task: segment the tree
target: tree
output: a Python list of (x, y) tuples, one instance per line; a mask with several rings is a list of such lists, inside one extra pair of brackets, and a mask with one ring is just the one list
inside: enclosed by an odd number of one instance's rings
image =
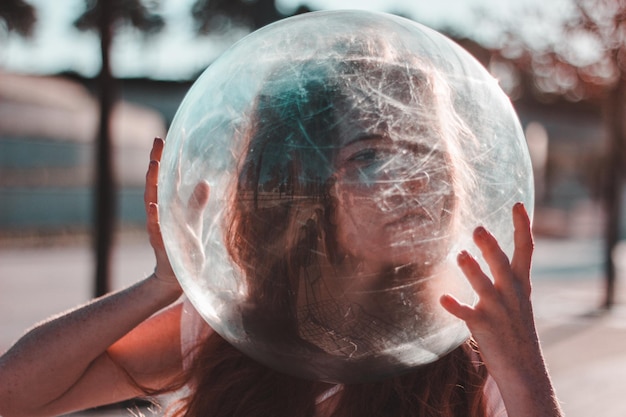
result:
[(94, 243), (96, 255), (96, 264), (94, 293), (96, 297), (107, 293), (110, 289), (110, 257), (116, 216), (115, 179), (112, 161), (112, 150), (110, 125), (112, 109), (117, 99), (117, 84), (111, 70), (110, 59), (110, 52), (115, 27), (120, 24), (129, 24), (148, 33), (158, 32), (164, 25), (164, 20), (158, 15), (153, 13), (138, 0), (86, 0), (86, 11), (74, 24), (81, 30), (97, 29), (100, 35), (102, 64), (99, 76), (100, 115), (96, 156), (96, 193), (94, 203), (95, 225), (95, 234)]
[(5, 0), (0, 3), (0, 22), (4, 21), (8, 30), (13, 31), (25, 37), (31, 36), (37, 19), (36, 11), (31, 5), (21, 0)]
[[(603, 306), (608, 309), (614, 304), (616, 269), (611, 255), (619, 240), (622, 187), (624, 174), (623, 163), (626, 152), (626, 28), (626, 0), (571, 0), (567, 3), (560, 2), (557, 13), (552, 14), (538, 6), (508, 20), (501, 20), (499, 43), (494, 46), (494, 58), (503, 62), (512, 62), (522, 77), (528, 79), (530, 88), (544, 99), (560, 97), (572, 101), (596, 101), (602, 104), (608, 138), (602, 194), (607, 216), (604, 235), (605, 251), (604, 255), (606, 291)], [(536, 31), (538, 26), (544, 28), (543, 32)]]
[[(196, 32), (199, 34), (205, 34), (224, 31), (229, 29), (233, 25), (240, 25), (255, 30), (288, 16), (277, 10), (274, 0), (196, 0), (192, 8), (192, 15), (196, 24)], [(311, 10), (305, 6), (301, 6), (295, 10), (295, 14), (302, 14)]]

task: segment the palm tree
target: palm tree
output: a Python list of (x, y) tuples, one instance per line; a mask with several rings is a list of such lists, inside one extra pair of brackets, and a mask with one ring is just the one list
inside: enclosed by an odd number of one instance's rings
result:
[(112, 110), (117, 97), (117, 84), (111, 70), (110, 53), (115, 24), (129, 24), (147, 33), (155, 33), (164, 26), (164, 21), (159, 15), (151, 12), (138, 0), (86, 0), (86, 12), (79, 17), (75, 24), (81, 30), (97, 29), (100, 35), (102, 64), (99, 76), (100, 98), (100, 116), (96, 156), (96, 194), (94, 203), (95, 213), (95, 239), (96, 263), (94, 296), (100, 296), (110, 291), (110, 256), (116, 217), (115, 212), (116, 203), (115, 196), (115, 176), (113, 171), (110, 123)]

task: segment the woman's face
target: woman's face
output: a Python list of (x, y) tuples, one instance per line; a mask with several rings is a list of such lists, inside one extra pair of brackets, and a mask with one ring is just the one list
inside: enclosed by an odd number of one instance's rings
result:
[[(299, 290), (298, 319), (302, 337), (335, 354), (358, 355), (380, 347), (411, 334), (425, 334), (440, 323), (438, 312), (440, 308), (438, 300), (447, 279), (427, 279), (447, 276), (438, 268), (449, 251), (451, 221), (454, 202), (451, 167), (441, 139), (434, 136), (438, 130), (432, 123), (399, 114), (396, 123), (382, 123), (377, 111), (366, 111), (362, 103), (340, 113), (346, 116), (337, 125), (340, 140), (334, 159), (334, 183), (330, 192), (333, 200), (331, 217), (339, 249), (348, 259), (338, 268), (322, 272), (319, 280), (306, 280), (306, 290)], [(320, 326), (333, 331), (320, 332)], [(323, 336), (308, 336), (309, 332)]]
[[(345, 111), (345, 116), (339, 123), (340, 144), (335, 160), (336, 182), (332, 192), (335, 199), (333, 222), (336, 226), (339, 247), (368, 266), (373, 273), (380, 268), (410, 264), (429, 269), (447, 255), (451, 219), (454, 202), (454, 196), (450, 163), (434, 121), (386, 108), (384, 112), (377, 106), (370, 106), (362, 102)], [(381, 114), (385, 114), (386, 120), (381, 119)]]
[[(450, 275), (443, 263), (450, 250), (452, 222), (456, 199), (451, 159), (433, 94), (426, 91), (408, 91), (411, 87), (407, 77), (391, 77), (379, 72), (351, 83), (345, 82), (338, 88), (341, 99), (333, 97), (332, 116), (327, 131), (317, 132), (327, 146), (324, 150), (332, 172), (330, 218), (333, 228), (326, 229), (336, 241), (339, 262), (323, 263), (308, 267), (301, 277), (302, 283), (298, 288), (297, 312), (299, 335), (333, 354), (357, 355), (368, 352), (368, 346), (382, 346), (411, 334), (425, 334), (439, 322), (441, 308), (438, 299)], [(427, 82), (418, 85), (428, 89)]]

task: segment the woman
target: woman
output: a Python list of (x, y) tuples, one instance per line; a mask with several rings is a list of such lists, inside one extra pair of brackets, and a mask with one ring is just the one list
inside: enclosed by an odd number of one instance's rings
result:
[[(459, 196), (472, 186), (455, 180), (454, 143), (427, 146), (414, 139), (435, 134), (445, 137), (463, 134), (462, 125), (413, 122), (398, 124), (381, 123), (380, 111), (403, 116), (415, 99), (389, 87), (391, 101), (377, 100), (372, 106), (366, 102), (374, 96), (364, 88), (330, 82), (326, 73), (313, 85), (303, 89), (308, 105), (290, 99), (283, 108), (261, 98), (254, 111), (264, 115), (249, 132), (251, 144), (241, 165), (239, 178), (233, 188), (228, 251), (249, 277), (248, 292), (265, 300), (242, 315), (248, 331), (289, 347), (304, 348), (340, 358), (337, 364), (355, 355), (348, 346), (365, 348), (373, 336), (365, 334), (374, 320), (392, 320), (380, 306), (396, 300), (385, 290), (381, 299), (362, 297), (363, 289), (379, 289), (416, 276), (438, 277), (418, 282), (410, 294), (422, 303), (431, 298), (422, 296), (438, 290), (440, 306), (468, 326), (473, 338), (439, 359), (407, 373), (376, 382), (339, 385), (296, 378), (271, 369), (240, 353), (203, 322), (188, 303), (176, 303), (182, 292), (165, 252), (159, 226), (157, 179), (164, 141), (156, 139), (151, 153), (145, 192), (147, 227), (156, 260), (155, 273), (131, 287), (99, 299), (35, 327), (0, 358), (0, 414), (4, 416), (51, 416), (136, 397), (183, 390), (183, 398), (168, 411), (185, 416), (502, 416), (561, 416), (560, 410), (543, 359), (534, 324), (530, 296), (530, 268), (533, 246), (528, 215), (520, 203), (513, 207), (515, 252), (510, 262), (492, 235), (480, 226), (472, 235), (494, 278), (493, 283), (468, 252), (460, 252), (456, 262), (480, 299), (472, 307), (448, 294), (456, 289), (441, 284), (450, 271), (439, 256), (450, 248), (452, 231), (462, 224)], [(288, 181), (279, 184), (277, 201), (261, 201), (258, 193), (266, 176), (259, 161), (267, 156), (266, 135), (282, 135), (274, 127), (266, 131), (270, 118), (264, 110), (282, 110), (277, 116), (291, 141), (281, 142), (288, 150), (301, 149), (313, 132), (325, 131), (308, 153), (290, 159)], [(426, 74), (394, 67), (381, 74), (370, 73), (368, 63), (354, 61), (342, 68), (343, 73), (368, 72), (376, 80), (402, 80), (421, 90), (418, 109), (431, 109), (410, 115), (410, 121), (444, 108), (435, 104)], [(317, 308), (337, 300), (335, 309), (359, 310), (345, 335), (331, 335), (323, 330), (332, 326), (333, 310)], [(196, 219), (210, 197), (207, 184), (198, 184), (189, 202), (190, 219)], [(408, 179), (391, 187), (381, 176), (396, 177), (399, 171)], [(439, 171), (424, 164), (418, 172), (410, 171), (417, 160), (448, 168)], [(324, 167), (313, 178), (306, 172), (307, 163)], [(399, 335), (378, 333), (378, 342), (385, 343)], [(283, 230), (276, 230), (276, 217), (288, 218)], [(362, 199), (363, 187), (380, 198)], [(402, 243), (392, 251), (388, 249), (399, 233)], [(454, 134), (442, 131), (444, 126), (456, 126)], [(348, 271), (353, 280), (337, 280)], [(260, 239), (275, 243), (259, 246)], [(404, 235), (406, 228), (420, 233)]]

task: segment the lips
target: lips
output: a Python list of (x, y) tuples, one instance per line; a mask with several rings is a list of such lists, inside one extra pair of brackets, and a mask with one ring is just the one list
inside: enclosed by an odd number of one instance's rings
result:
[(386, 223), (384, 227), (386, 231), (397, 232), (411, 232), (418, 228), (420, 229), (428, 225), (432, 225), (433, 221), (432, 216), (428, 215), (426, 211), (421, 209), (406, 214), (397, 219), (390, 222)]

